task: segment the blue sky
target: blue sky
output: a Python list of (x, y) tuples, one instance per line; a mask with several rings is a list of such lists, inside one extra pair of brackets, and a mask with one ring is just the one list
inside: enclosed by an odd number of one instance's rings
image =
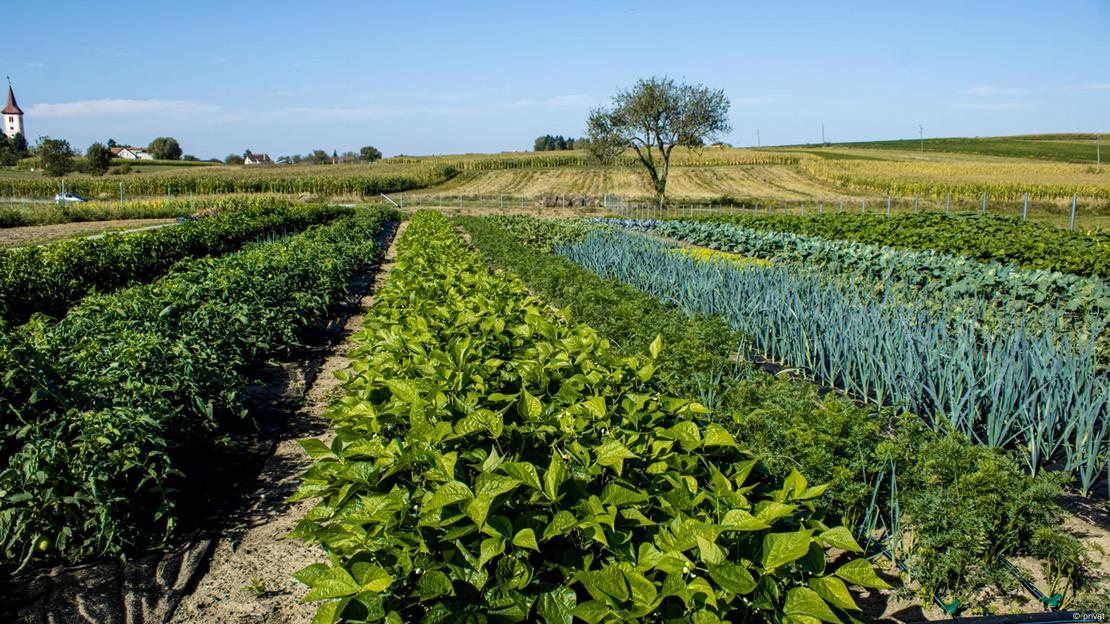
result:
[(915, 137), (921, 123), (927, 136), (966, 136), (1069, 131), (1110, 131), (1110, 0), (870, 2), (633, 2), (629, 1), (487, 2), (161, 2), (20, 2), (4, 7), (3, 73), (11, 76), (31, 140), (43, 135), (65, 138), (81, 150), (96, 139), (143, 145), (160, 134), (177, 137), (187, 153), (213, 158), (248, 149), (277, 155), (375, 145), (388, 155), (528, 150), (538, 134), (581, 135), (588, 110), (640, 77), (663, 75), (724, 89), (732, 102), (733, 145), (755, 145), (757, 128), (764, 145), (818, 141), (822, 122), (830, 141)]

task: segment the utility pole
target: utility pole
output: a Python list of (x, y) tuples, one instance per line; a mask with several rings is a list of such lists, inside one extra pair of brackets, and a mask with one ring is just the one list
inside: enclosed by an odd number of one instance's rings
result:
[(821, 125), (821, 130), (822, 145), (823, 147), (826, 143), (825, 132), (825, 126), (822, 122)]
[(923, 125), (919, 124), (920, 151), (923, 155), (924, 152), (923, 131)]
[(760, 131), (757, 127), (756, 131), (757, 137), (757, 147), (761, 147)]

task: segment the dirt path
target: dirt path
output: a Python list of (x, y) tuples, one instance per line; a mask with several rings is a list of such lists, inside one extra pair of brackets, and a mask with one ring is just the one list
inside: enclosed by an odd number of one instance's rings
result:
[[(308, 589), (290, 576), (293, 572), (316, 562), (327, 562), (323, 551), (286, 537), (298, 521), (315, 503), (311, 501), (285, 502), (298, 488), (301, 475), (312, 463), (296, 440), (316, 436), (328, 443), (333, 435), (322, 414), (336, 395), (340, 385), (334, 374), (348, 367), (349, 336), (361, 329), (365, 312), (373, 301), (373, 294), (365, 294), (358, 304), (358, 309), (347, 318), (331, 352), (320, 364), (313, 379), (305, 379), (306, 391), (302, 407), (291, 416), (273, 454), (266, 462), (239, 521), (219, 539), (207, 567), (192, 593), (183, 598), (169, 621), (184, 624), (230, 623), (235, 624), (259, 623), (310, 622), (317, 607), (299, 603)], [(375, 293), (388, 275), (396, 254), (396, 241), (408, 221), (398, 227), (381, 266), (366, 292)]]
[(174, 219), (133, 219), (129, 220), (120, 220), (66, 223), (47, 225), (0, 228), (0, 248), (13, 248), (35, 244), (41, 244), (84, 235), (102, 235), (107, 232), (120, 231), (137, 231), (175, 223)]

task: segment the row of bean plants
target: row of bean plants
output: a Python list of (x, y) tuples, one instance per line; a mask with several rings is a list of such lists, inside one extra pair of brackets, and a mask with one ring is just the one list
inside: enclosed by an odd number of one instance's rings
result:
[(988, 446), (1019, 446), (1025, 450), (1025, 458), (1032, 472), (1062, 458), (1066, 470), (1077, 475), (1079, 489), (1086, 494), (1106, 469), (1107, 444), (1110, 431), (1110, 380), (1099, 370), (1093, 342), (1045, 329), (1035, 333), (1022, 329), (981, 333), (975, 316), (932, 315), (912, 307), (879, 304), (870, 296), (819, 271), (805, 270), (797, 265), (740, 267), (704, 262), (672, 252), (672, 244), (626, 233), (589, 233), (581, 243), (556, 246), (557, 252), (604, 276), (613, 277), (671, 302), (687, 311), (719, 315), (750, 339), (746, 346), (775, 361), (804, 370), (809, 377), (881, 405), (897, 405), (925, 418), (933, 428), (952, 428)]
[(490, 275), (480, 255), (468, 249), (441, 214), (420, 211), (400, 239), (396, 264), (358, 336), (344, 396), (327, 411), (337, 433), (331, 445), (312, 439), (301, 444), (316, 459), (296, 497), (322, 499), (293, 533), (325, 547), (332, 563), (311, 565), (296, 575), (312, 588), (306, 599), (324, 601), (315, 621), (457, 622), (461, 621), (544, 622), (548, 623), (636, 621), (684, 622), (759, 621), (792, 622), (843, 621), (856, 606), (846, 584), (885, 587), (865, 558), (829, 563), (826, 547), (860, 551), (847, 528), (826, 526), (817, 499), (827, 487), (809, 485), (797, 470), (782, 479), (771, 475), (721, 426), (701, 421), (707, 411), (701, 404), (649, 391), (661, 342), (642, 355), (619, 357), (591, 327), (566, 325), (510, 275)]
[(1083, 276), (1110, 276), (1110, 232), (1101, 229), (1089, 232), (1071, 231), (1042, 223), (1026, 222), (1007, 216), (988, 214), (946, 214), (923, 212), (888, 216), (873, 214), (773, 215), (715, 215), (696, 218), (703, 221), (729, 223), (750, 229), (774, 231), (908, 249), (927, 250), (967, 257), (982, 261), (1019, 265), (1025, 268), (1055, 271)]
[(57, 317), (91, 291), (105, 292), (158, 278), (179, 260), (228, 253), (252, 241), (288, 235), (351, 213), (351, 208), (317, 205), (295, 205), (287, 201), (270, 198), (262, 201), (236, 200), (231, 206), (221, 206), (215, 216), (186, 222), (178, 226), (125, 235), (110, 235), (94, 240), (74, 239), (41, 246), (30, 246), (0, 254), (0, 319), (12, 324), (25, 323), (35, 312)]
[[(935, 434), (910, 414), (895, 418), (890, 409), (875, 413), (835, 393), (819, 395), (814, 385), (757, 370), (729, 359), (741, 337), (716, 317), (686, 317), (681, 311), (627, 285), (602, 278), (565, 258), (542, 252), (554, 242), (576, 236), (562, 222), (514, 217), (462, 218), (462, 224), (491, 263), (515, 271), (531, 289), (561, 307), (571, 322), (594, 325), (612, 344), (628, 354), (646, 350), (655, 335), (662, 335), (666, 347), (658, 359), (652, 386), (662, 393), (699, 396), (718, 418), (775, 473), (797, 467), (811, 479), (831, 484), (824, 498), (831, 512), (849, 526), (859, 526), (874, 495), (884, 502), (884, 507), (901, 509), (901, 516), (887, 519), (910, 527), (913, 539), (888, 544), (910, 568), (904, 578), (916, 582), (926, 598), (934, 592), (971, 602), (976, 593), (997, 594), (998, 587), (1021, 592), (1000, 557), (1031, 556), (1041, 559), (1046, 567), (1061, 571), (1049, 593), (1065, 591), (1067, 601), (1090, 602), (1086, 557), (1077, 539), (1058, 530), (1063, 512), (1053, 500), (1061, 493), (1059, 473), (1028, 476), (1012, 453), (975, 444), (960, 434)], [(894, 465), (899, 487), (893, 492), (888, 480), (878, 494), (873, 486), (884, 465)], [(1073, 580), (1075, 585), (1074, 597), (1064, 587)]]
[(12, 332), (4, 332), (0, 357), (5, 373), (0, 388), (0, 565), (5, 571), (39, 561), (74, 561), (160, 546), (172, 536), (179, 515), (175, 507), (184, 490), (201, 491), (208, 485), (191, 481), (184, 468), (209, 455), (230, 426), (249, 426), (242, 394), (258, 364), (295, 346), (306, 326), (324, 317), (330, 306), (346, 294), (353, 273), (380, 257), (374, 237), (397, 214), (373, 208), (277, 242), (253, 245), (237, 253), (183, 263), (158, 281), (108, 294), (90, 294), (55, 324), (34, 320)]

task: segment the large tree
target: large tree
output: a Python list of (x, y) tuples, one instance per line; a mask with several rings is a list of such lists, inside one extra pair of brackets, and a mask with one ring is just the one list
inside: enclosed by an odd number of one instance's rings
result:
[(68, 141), (60, 139), (53, 139), (49, 137), (41, 137), (35, 149), (35, 154), (39, 159), (45, 175), (59, 177), (73, 170), (73, 151)]
[(369, 162), (374, 162), (382, 158), (382, 154), (376, 147), (370, 146), (365, 146), (360, 149), (359, 157), (362, 160)]
[(85, 167), (85, 172), (95, 175), (102, 175), (107, 172), (111, 165), (112, 155), (110, 148), (104, 144), (97, 142), (89, 146), (86, 152), (85, 158), (86, 162)]
[(648, 173), (660, 207), (664, 205), (671, 155), (676, 146), (699, 148), (731, 130), (728, 118), (730, 103), (722, 90), (713, 90), (701, 85), (677, 84), (671, 78), (652, 78), (639, 80), (631, 89), (617, 91), (610, 108), (597, 108), (590, 112), (587, 130), (591, 152), (605, 162), (629, 148), (633, 149)]
[(184, 153), (177, 140), (171, 137), (158, 137), (149, 144), (147, 150), (156, 160), (179, 160)]

